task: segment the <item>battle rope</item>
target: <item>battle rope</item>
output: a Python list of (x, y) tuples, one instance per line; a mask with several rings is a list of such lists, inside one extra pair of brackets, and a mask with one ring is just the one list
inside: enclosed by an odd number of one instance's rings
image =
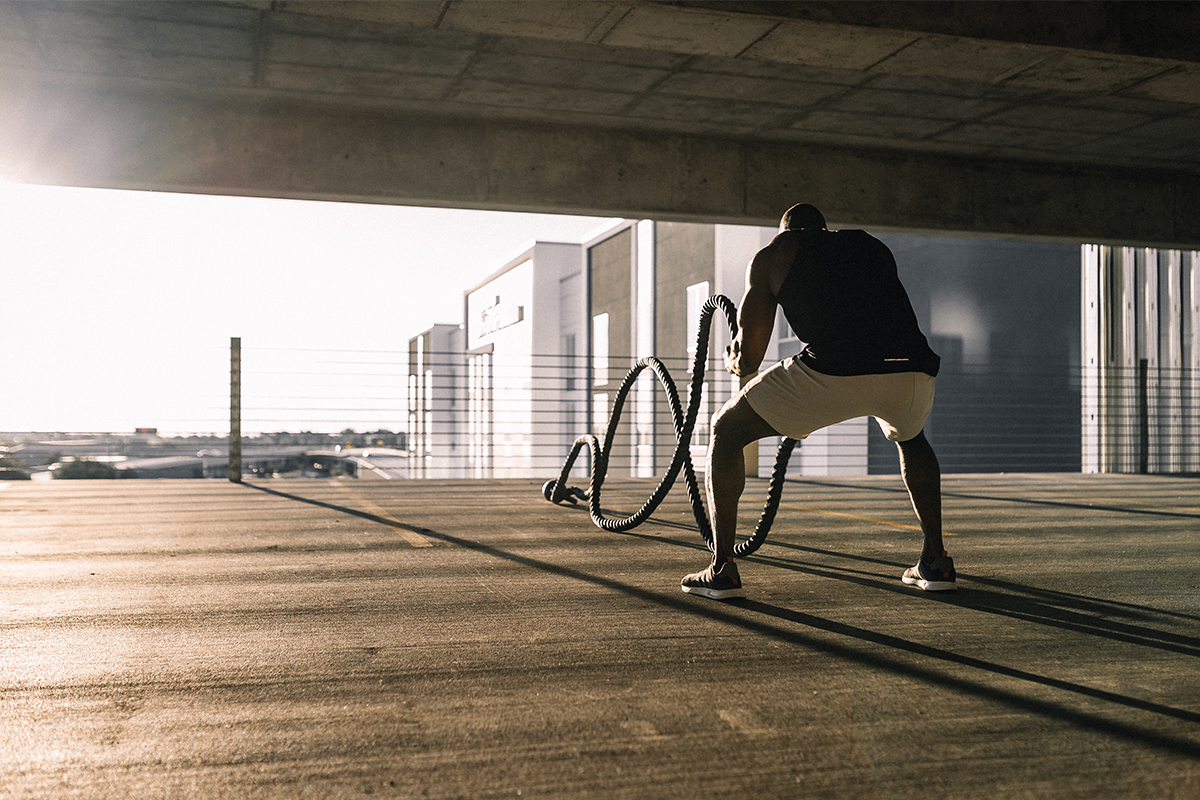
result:
[[(554, 504), (588, 499), (591, 519), (600, 528), (616, 532), (630, 531), (647, 519), (665, 498), (682, 468), (694, 515), (702, 536), (710, 550), (714, 549), (713, 533), (690, 456), (689, 446), (698, 413), (707, 358), (712, 315), (718, 307), (725, 313), (732, 337), (737, 335), (736, 307), (726, 296), (716, 295), (707, 299), (701, 310), (695, 359), (693, 363), (687, 413), (682, 410), (676, 385), (665, 366), (655, 357), (640, 358), (626, 375), (615, 396), (603, 444), (592, 433), (581, 436), (574, 443), (557, 480), (547, 481), (543, 486), (543, 496)], [(671, 463), (655, 491), (638, 511), (624, 519), (606, 517), (600, 507), (601, 488), (606, 477), (613, 441), (627, 395), (638, 377), (645, 369), (651, 369), (665, 390), (671, 409), (677, 442)], [(734, 555), (741, 557), (755, 552), (765, 540), (778, 508), (788, 461), (797, 441), (786, 437), (780, 444), (768, 490), (768, 497), (753, 535), (735, 545)], [(566, 484), (577, 455), (585, 445), (589, 448), (590, 487), (586, 492)]]

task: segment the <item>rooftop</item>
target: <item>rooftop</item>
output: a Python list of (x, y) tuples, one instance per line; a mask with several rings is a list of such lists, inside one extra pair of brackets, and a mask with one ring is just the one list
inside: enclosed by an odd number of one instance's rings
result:
[[(959, 568), (960, 592), (921, 594), (897, 580), (916, 555), (918, 536), (902, 485), (892, 477), (790, 480), (770, 539), (741, 569), (750, 598), (724, 604), (680, 593), (678, 580), (708, 560), (679, 489), (644, 526), (624, 536), (596, 529), (584, 511), (545, 504), (536, 481), (101, 481), (0, 483), (0, 604), (6, 643), (0, 662), (0, 782), (20, 796), (305, 795), (675, 797), (728, 794), (841, 797), (1185, 796), (1200, 786), (1200, 648), (1195, 536), (1200, 503), (1194, 478), (1068, 475), (946, 476), (944, 484), (948, 544)], [(646, 481), (612, 479), (605, 487), (604, 507), (628, 513), (652, 490)], [(764, 486), (752, 479), (744, 506), (748, 522)]]

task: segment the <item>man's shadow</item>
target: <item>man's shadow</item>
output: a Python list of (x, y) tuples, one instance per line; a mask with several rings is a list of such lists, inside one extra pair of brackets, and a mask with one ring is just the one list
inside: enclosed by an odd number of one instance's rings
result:
[[(560, 576), (616, 591), (694, 616), (738, 627), (747, 633), (839, 657), (861, 666), (904, 676), (921, 683), (955, 691), (1161, 750), (1191, 757), (1200, 756), (1200, 745), (1191, 739), (1073, 707), (1066, 702), (1047, 699), (986, 681), (988, 676), (997, 676), (1200, 726), (1200, 713), (1037, 674), (752, 599), (717, 602), (680, 593), (667, 594), (517, 553), (460, 536), (414, 526), (324, 500), (314, 499), (246, 482), (252, 490), (396, 527), (397, 523), (441, 542)], [(1151, 619), (1156, 615), (1193, 619), (1144, 606), (1114, 603), (988, 579), (978, 579), (982, 586), (955, 593), (921, 593), (931, 601), (987, 612), (1191, 656), (1200, 656), (1200, 639), (1155, 630), (1127, 622), (1115, 623), (1082, 614), (1082, 610), (1118, 610), (1131, 619)], [(913, 596), (913, 589), (897, 585), (893, 571), (904, 566), (883, 560), (779, 542), (775, 547), (889, 568), (887, 576), (878, 570), (839, 567), (776, 556), (753, 555), (750, 560), (772, 566)], [(708, 552), (704, 545), (641, 532), (627, 532), (621, 535)], [(979, 677), (962, 677), (938, 666), (951, 665), (975, 670)], [(666, 522), (673, 529), (689, 527)], [(816, 630), (836, 637), (813, 635)]]
[[(1155, 623), (1166, 625), (1200, 621), (1200, 617), (1136, 604), (1126, 603), (1036, 587), (1003, 580), (959, 573), (967, 590), (954, 592), (930, 592), (924, 594), (929, 600), (1071, 631), (1181, 654), (1200, 657), (1200, 638), (1150, 627)], [(773, 542), (774, 547), (889, 568), (887, 576), (876, 571), (793, 561), (788, 558), (758, 555), (752, 558), (775, 567), (843, 580), (898, 594), (911, 595), (912, 589), (895, 584), (890, 573), (904, 569), (906, 564), (789, 543)]]

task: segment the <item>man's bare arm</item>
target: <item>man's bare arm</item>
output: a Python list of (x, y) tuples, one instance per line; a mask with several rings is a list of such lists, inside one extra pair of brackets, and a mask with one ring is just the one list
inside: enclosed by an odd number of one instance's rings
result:
[(772, 290), (773, 276), (779, 277), (781, 267), (785, 275), (795, 248), (790, 241), (782, 241), (778, 236), (772, 243), (758, 252), (752, 260), (747, 270), (746, 290), (738, 311), (738, 332), (733, 342), (727, 349), (725, 355), (725, 365), (730, 374), (746, 376), (756, 371), (762, 362), (774, 328), (777, 303), (775, 294)]

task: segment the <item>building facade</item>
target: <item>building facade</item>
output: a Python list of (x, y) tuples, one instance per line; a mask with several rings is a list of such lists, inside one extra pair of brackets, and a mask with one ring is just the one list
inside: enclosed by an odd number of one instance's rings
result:
[[(1195, 253), (1084, 246), (1067, 244), (879, 234), (892, 251), (920, 324), (942, 359), (934, 410), (926, 429), (946, 472), (1045, 471), (1200, 471), (1200, 276), (1200, 260)], [(622, 219), (602, 228), (581, 245), (539, 242), (464, 294), (464, 326), (438, 326), (410, 342), (410, 444), (414, 475), (482, 478), (555, 477), (576, 438), (589, 432), (603, 439), (623, 380), (638, 358), (654, 355), (669, 368), (686, 409), (700, 311), (709, 296), (720, 293), (740, 303), (748, 262), (777, 232), (770, 228)], [(669, 402), (657, 379), (647, 369), (626, 397), (610, 454), (609, 475), (652, 478), (667, 469), (677, 443)], [(897, 451), (870, 419), (861, 417), (812, 434), (793, 452), (789, 475), (824, 476), (897, 473)], [(738, 389), (739, 380), (724, 372), (720, 356), (729, 341), (729, 325), (719, 311), (713, 319), (698, 415), (690, 444), (693, 466), (702, 471), (711, 415)], [(799, 352), (802, 346), (779, 313), (765, 365)], [(778, 442), (765, 440), (746, 454), (749, 474), (769, 475)], [(587, 455), (576, 461), (577, 475), (586, 472)]]
[(525, 477), (556, 472), (571, 442), (586, 422), (584, 378), (586, 371), (586, 291), (580, 244), (538, 242), (464, 295), (466, 380), (465, 387), (466, 413), (463, 439), (466, 445), (465, 477), (484, 478)]
[(464, 364), (464, 331), (462, 325), (439, 324), (409, 340), (408, 403), (408, 435), (407, 440), (409, 476), (413, 478), (463, 478), (467, 454), (462, 437), (464, 413), (463, 400)]
[(1082, 319), (1083, 371), (1083, 472), (1200, 473), (1200, 252), (1088, 245), (1082, 249), (1083, 292)]
[[(1077, 472), (1080, 468), (1080, 248), (1077, 244), (879, 234), (895, 255), (898, 269), (923, 329), (942, 359), (934, 407), (926, 429), (945, 472)], [(869, 440), (871, 473), (898, 472), (896, 448), (872, 429)]]
[[(751, 258), (778, 233), (775, 228), (647, 221), (619, 223), (584, 245), (591, 291), (591, 430), (600, 437), (612, 413), (612, 404), (625, 374), (639, 357), (654, 355), (668, 367), (686, 409), (702, 308), (709, 297), (720, 293), (738, 304), (744, 291), (746, 270)], [(621, 431), (612, 447), (609, 474), (651, 478), (667, 470), (677, 444), (669, 403), (655, 376), (645, 370), (632, 391), (621, 416)], [(788, 470), (794, 475), (843, 475), (868, 474), (867, 420), (852, 420), (812, 434), (793, 454)], [(711, 415), (738, 390), (742, 381), (724, 372), (722, 354), (730, 341), (728, 321), (719, 309), (711, 320), (705, 377), (700, 389), (699, 409), (689, 448), (695, 469), (703, 472)], [(801, 345), (780, 314), (763, 364), (768, 365), (800, 351)], [(778, 440), (765, 440), (747, 450), (748, 475), (768, 475), (775, 461)]]

